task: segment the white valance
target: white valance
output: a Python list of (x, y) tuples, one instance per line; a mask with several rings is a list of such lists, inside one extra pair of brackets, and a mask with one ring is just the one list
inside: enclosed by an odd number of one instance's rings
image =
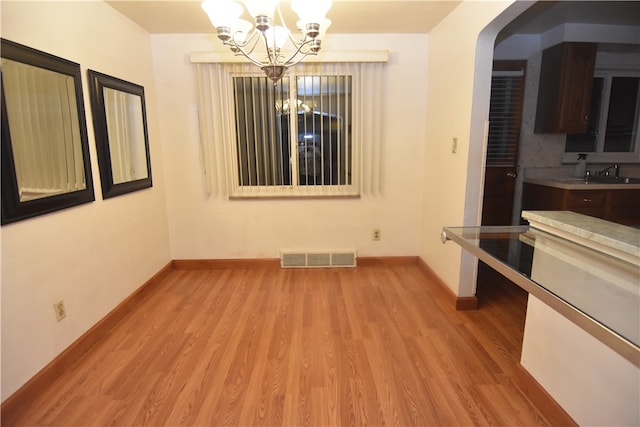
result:
[[(304, 63), (386, 63), (389, 59), (389, 53), (386, 51), (322, 51), (315, 55), (309, 55), (302, 61)], [(207, 52), (191, 52), (190, 57), (191, 63), (242, 63), (248, 61), (241, 55), (236, 55), (228, 51), (221, 52), (215, 51), (209, 51)]]

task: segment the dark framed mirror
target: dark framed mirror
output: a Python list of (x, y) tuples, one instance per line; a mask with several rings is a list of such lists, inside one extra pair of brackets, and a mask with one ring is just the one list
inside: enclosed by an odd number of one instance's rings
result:
[(103, 198), (108, 198), (151, 187), (152, 183), (144, 90), (142, 86), (92, 70), (88, 70), (93, 121), (101, 180)]
[(67, 208), (95, 200), (92, 181), (84, 107), (80, 65), (65, 59), (1, 38), (1, 158), (2, 198), (1, 223), (6, 224)]

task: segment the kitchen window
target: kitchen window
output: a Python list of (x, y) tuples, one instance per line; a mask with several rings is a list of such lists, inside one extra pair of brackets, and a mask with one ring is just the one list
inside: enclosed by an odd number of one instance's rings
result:
[(588, 162), (638, 162), (640, 155), (639, 127), (640, 123), (640, 72), (610, 71), (596, 71), (593, 80), (592, 97), (587, 132), (582, 134), (568, 134), (566, 141), (564, 160), (570, 162), (575, 161), (577, 157), (576, 153), (589, 153)]
[(197, 64), (200, 97), (199, 114), (203, 158), (208, 191), (232, 198), (306, 196), (319, 197), (354, 196), (379, 193), (382, 91), (382, 63), (299, 64), (289, 69), (283, 78), (273, 83), (251, 64), (225, 63)]

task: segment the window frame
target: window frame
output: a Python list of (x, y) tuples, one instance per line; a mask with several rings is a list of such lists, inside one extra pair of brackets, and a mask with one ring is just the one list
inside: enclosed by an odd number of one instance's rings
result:
[[(605, 68), (599, 68), (594, 71), (594, 78), (603, 78), (603, 94), (600, 106), (600, 121), (599, 119), (596, 141), (596, 151), (584, 152), (588, 154), (587, 162), (592, 163), (636, 163), (640, 161), (640, 105), (636, 107), (637, 114), (635, 126), (635, 142), (634, 151), (626, 152), (603, 152), (608, 114), (612, 80), (615, 77), (635, 77), (640, 78), (640, 70), (632, 70)], [(562, 163), (577, 163), (577, 152), (569, 152), (563, 151)], [(639, 90), (637, 101), (640, 104), (640, 88)], [(566, 135), (565, 142), (564, 150), (566, 150)]]
[[(239, 173), (240, 168), (238, 146), (238, 136), (236, 132), (231, 132), (230, 138), (226, 141), (230, 164), (230, 192), (229, 197), (233, 199), (252, 198), (307, 197), (360, 197), (360, 189), (358, 177), (359, 171), (359, 163), (356, 155), (359, 151), (358, 143), (352, 132), (345, 128), (343, 144), (352, 148), (349, 155), (351, 175), (351, 182), (347, 184), (309, 185), (299, 183), (298, 172), (299, 168), (297, 155), (298, 149), (297, 141), (298, 121), (289, 119), (289, 159), (292, 184), (288, 185), (242, 185)], [(311, 77), (344, 76), (349, 77), (351, 89), (348, 102), (354, 103), (356, 87), (354, 80), (355, 76), (347, 72), (326, 72), (322, 70), (304, 71), (297, 73), (294, 68), (290, 68), (285, 76), (289, 79), (288, 98), (289, 105), (296, 105), (297, 97), (297, 81), (299, 77)], [(264, 78), (264, 73), (240, 71), (227, 73), (227, 86), (231, 92), (227, 99), (226, 108), (231, 112), (229, 116), (231, 129), (237, 129), (234, 77), (255, 77)], [(356, 114), (351, 113), (351, 129), (356, 129), (359, 120)], [(353, 103), (350, 108), (353, 112)]]

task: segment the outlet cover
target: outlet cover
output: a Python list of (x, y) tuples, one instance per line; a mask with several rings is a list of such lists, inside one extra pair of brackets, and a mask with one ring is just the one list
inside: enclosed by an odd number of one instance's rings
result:
[(55, 303), (54, 304), (54, 309), (56, 317), (56, 320), (59, 322), (65, 318), (66, 316), (66, 311), (63, 300), (60, 300)]

